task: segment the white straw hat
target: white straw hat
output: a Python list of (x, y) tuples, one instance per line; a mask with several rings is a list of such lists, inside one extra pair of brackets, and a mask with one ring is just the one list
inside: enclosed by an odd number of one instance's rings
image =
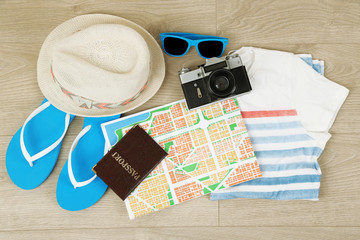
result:
[(96, 117), (113, 115), (129, 111), (143, 104), (155, 94), (161, 86), (165, 73), (165, 65), (162, 50), (156, 41), (145, 29), (130, 21), (116, 16), (100, 14), (90, 14), (76, 17), (61, 24), (50, 33), (44, 42), (40, 51), (37, 68), (39, 87), (49, 102), (62, 111), (81, 116), (92, 116)]

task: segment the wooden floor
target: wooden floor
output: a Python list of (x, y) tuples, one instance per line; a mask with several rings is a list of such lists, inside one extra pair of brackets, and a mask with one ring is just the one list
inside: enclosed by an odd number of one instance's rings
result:
[[(50, 1), (26, 1), (0, 0), (0, 99), (1, 103), (0, 120), (0, 239), (360, 239), (360, 65), (360, 0), (301, 0), (261, 0), (151, 1), (117, 1), (113, 0), (89, 1), (54, 0)], [(319, 161), (323, 173), (320, 191), (320, 201), (283, 201), (240, 199), (211, 202), (208, 195), (132, 221), (128, 219), (124, 203), (109, 189), (101, 200), (89, 209), (77, 212), (68, 212), (58, 206), (55, 194), (58, 176), (66, 160), (71, 143), (81, 129), (83, 119), (79, 117), (75, 119), (68, 132), (56, 167), (46, 182), (34, 190), (27, 191), (17, 188), (8, 177), (5, 166), (5, 153), (10, 139), (27, 117), (44, 100), (36, 82), (36, 67), (38, 54), (43, 41), (52, 29), (67, 19), (87, 13), (105, 13), (124, 17), (141, 25), (157, 38), (159, 33), (167, 31), (181, 31), (224, 36), (231, 40), (226, 50), (237, 49), (245, 45), (288, 51), (296, 53), (311, 53), (317, 59), (325, 60), (325, 76), (351, 90), (331, 130), (332, 137)], [(131, 113), (184, 98), (176, 72), (183, 66), (196, 66), (203, 61), (193, 49), (185, 57), (177, 58), (166, 56), (166, 78), (159, 92), (148, 102)]]

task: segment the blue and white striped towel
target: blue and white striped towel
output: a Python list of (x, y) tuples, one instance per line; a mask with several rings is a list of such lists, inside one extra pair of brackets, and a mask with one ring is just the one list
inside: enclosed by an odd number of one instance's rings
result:
[[(219, 200), (237, 198), (255, 198), (285, 200), (293, 200), (297, 199), (308, 200), (318, 200), (321, 175), (321, 171), (317, 161), (330, 135), (325, 127), (323, 132), (315, 130), (325, 124), (331, 125), (341, 105), (347, 96), (348, 90), (341, 86), (336, 84), (321, 76), (324, 72), (324, 62), (312, 59), (311, 54), (302, 54), (297, 57), (289, 53), (253, 48), (245, 48), (237, 50), (244, 62), (253, 86), (253, 91), (249, 94), (241, 96), (238, 99), (242, 113), (263, 177), (211, 193), (211, 200)], [(316, 122), (318, 117), (307, 116), (305, 111), (297, 104), (299, 100), (295, 99), (292, 89), (295, 85), (304, 96), (303, 101), (310, 103), (303, 105), (307, 108), (313, 108), (311, 96), (314, 100), (315, 110), (321, 113), (323, 108), (330, 112), (329, 116), (324, 116), (322, 121)], [(301, 61), (295, 59), (299, 57), (320, 74), (315, 73), (304, 64), (293, 74), (276, 77), (286, 71), (286, 61), (292, 61), (301, 66)], [(303, 76), (300, 80), (309, 85), (302, 88), (301, 83), (288, 83), (298, 75), (302, 75), (302, 70), (308, 73), (311, 81)], [(329, 103), (326, 102), (316, 105), (317, 97), (329, 98)], [(314, 89), (328, 91), (327, 95), (318, 95), (311, 92)], [(332, 103), (337, 106), (329, 109), (326, 105)], [(280, 61), (270, 61), (274, 58)], [(312, 127), (315, 131), (308, 131)]]

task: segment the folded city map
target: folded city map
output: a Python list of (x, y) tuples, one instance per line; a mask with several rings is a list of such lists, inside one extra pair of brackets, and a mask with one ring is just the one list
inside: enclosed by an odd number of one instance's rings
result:
[(214, 191), (260, 177), (261, 173), (236, 99), (232, 98), (189, 111), (184, 100), (179, 101), (102, 124), (103, 133), (105, 137), (107, 151), (123, 137), (135, 124), (139, 124), (157, 142), (164, 148), (168, 155), (125, 200), (126, 208), (131, 219), (210, 193)]

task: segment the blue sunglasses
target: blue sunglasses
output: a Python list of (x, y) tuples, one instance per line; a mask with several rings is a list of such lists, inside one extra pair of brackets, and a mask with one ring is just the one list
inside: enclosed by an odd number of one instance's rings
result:
[(220, 57), (223, 53), (228, 42), (228, 38), (218, 37), (217, 36), (201, 35), (192, 33), (174, 32), (160, 33), (159, 36), (165, 53), (171, 56), (180, 57), (185, 55), (189, 50), (191, 46), (195, 46), (197, 51), (200, 56), (206, 59), (214, 57)]

